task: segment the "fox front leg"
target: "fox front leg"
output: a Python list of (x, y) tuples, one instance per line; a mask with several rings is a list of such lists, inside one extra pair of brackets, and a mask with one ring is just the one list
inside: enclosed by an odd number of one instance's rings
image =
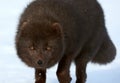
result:
[(35, 83), (46, 83), (46, 69), (35, 69)]

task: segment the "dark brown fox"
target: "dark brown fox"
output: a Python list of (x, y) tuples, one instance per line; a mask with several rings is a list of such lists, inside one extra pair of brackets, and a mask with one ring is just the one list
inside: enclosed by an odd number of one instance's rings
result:
[(58, 77), (59, 83), (70, 83), (71, 79), (69, 71), (72, 62), (74, 62), (76, 66), (76, 76), (77, 78), (76, 83), (85, 83), (87, 75), (86, 74), (86, 69), (87, 63), (91, 61), (92, 62), (102, 64), (106, 64), (112, 61), (115, 57), (116, 53), (116, 49), (108, 35), (105, 25), (103, 12), (101, 7), (97, 1), (98, 0), (35, 0), (29, 5), (28, 5), (21, 16), (16, 37), (16, 45), (17, 53), (20, 58), (24, 62), (29, 66), (35, 68), (35, 76), (36, 80), (35, 83), (45, 83), (46, 81), (46, 69), (51, 67), (58, 63), (57, 75)]

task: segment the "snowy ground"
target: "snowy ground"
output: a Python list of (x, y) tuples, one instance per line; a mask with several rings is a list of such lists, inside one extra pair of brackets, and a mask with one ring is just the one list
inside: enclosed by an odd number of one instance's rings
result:
[[(31, 0), (0, 0), (0, 83), (34, 83), (34, 69), (28, 67), (21, 62), (18, 58), (15, 51), (14, 40), (15, 34), (19, 16), (23, 9)], [(120, 39), (118, 35), (120, 35), (120, 25), (119, 21), (120, 17), (120, 11), (118, 11), (120, 7), (120, 1), (118, 0), (99, 0), (101, 3), (103, 7), (105, 12), (106, 24), (108, 31), (111, 37), (117, 48), (117, 56), (113, 63), (109, 64), (106, 66), (102, 66), (94, 64), (88, 64), (87, 71), (88, 76), (87, 81), (86, 83), (120, 83)], [(48, 83), (58, 83), (56, 76), (56, 73), (55, 73), (57, 66), (54, 67), (48, 70), (47, 77), (48, 77), (47, 82)], [(72, 65), (71, 70), (71, 75), (73, 79), (71, 83), (75, 83), (75, 73), (74, 75), (75, 69), (74, 65)]]

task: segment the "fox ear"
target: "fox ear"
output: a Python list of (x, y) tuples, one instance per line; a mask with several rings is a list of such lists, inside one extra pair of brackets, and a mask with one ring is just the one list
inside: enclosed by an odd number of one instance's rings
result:
[(56, 22), (52, 24), (52, 28), (54, 31), (55, 32), (60, 33), (61, 32), (61, 28), (62, 28), (60, 24)]
[(24, 28), (28, 23), (29, 22), (23, 22), (22, 26), (20, 27)]
[(27, 25), (29, 24), (30, 20), (29, 18), (27, 21), (22, 22), (21, 28), (23, 31), (26, 26)]

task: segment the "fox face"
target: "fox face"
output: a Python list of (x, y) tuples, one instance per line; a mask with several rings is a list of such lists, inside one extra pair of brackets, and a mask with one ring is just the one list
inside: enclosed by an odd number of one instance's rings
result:
[(61, 58), (63, 54), (64, 49), (64, 45), (62, 44), (64, 44), (62, 36), (61, 29), (60, 29), (61, 27), (59, 23), (55, 23), (46, 25), (37, 23), (24, 23), (22, 24), (24, 25), (20, 26), (20, 30), (19, 30), (17, 35), (16, 38), (16, 46), (18, 55), (22, 60), (24, 62), (29, 66), (36, 68), (45, 68), (50, 67), (57, 63)]

